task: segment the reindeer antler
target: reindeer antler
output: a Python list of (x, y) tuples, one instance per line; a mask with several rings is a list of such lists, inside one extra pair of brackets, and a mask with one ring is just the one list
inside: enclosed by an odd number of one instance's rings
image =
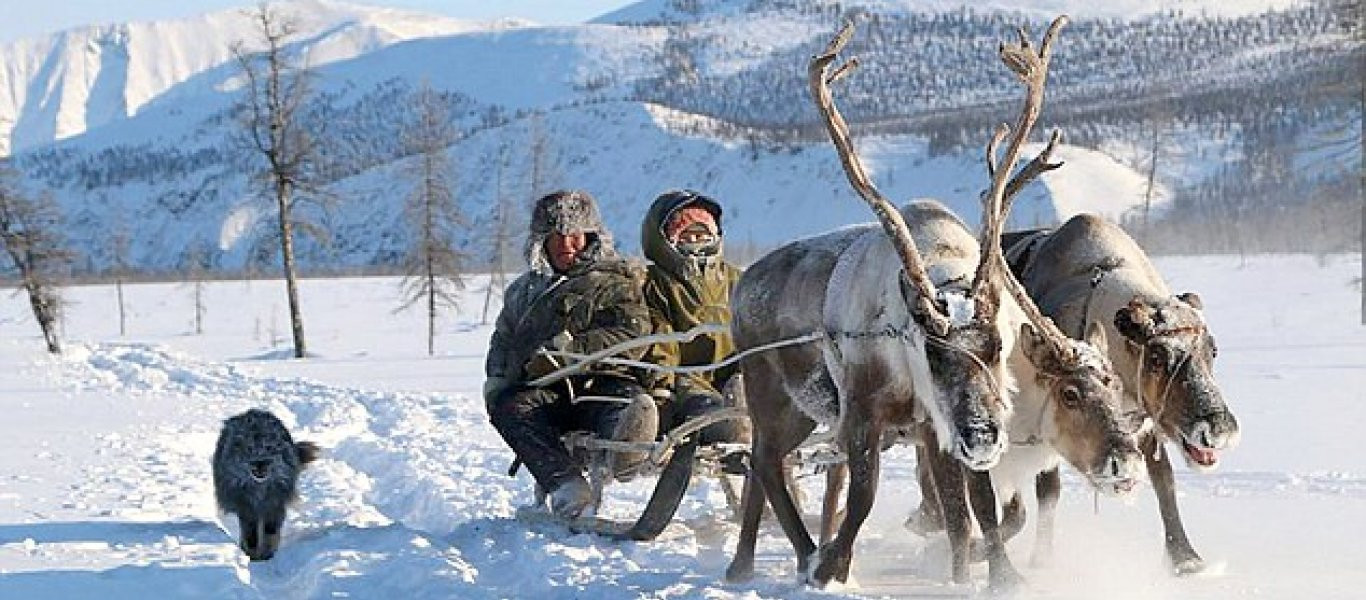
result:
[[(1046, 316), (1042, 313), (1010, 269), (1000, 246), (1001, 231), (1016, 194), (1027, 184), (1043, 173), (1061, 167), (1062, 163), (1049, 162), (1061, 136), (1060, 131), (1054, 130), (1046, 147), (1012, 178), (1007, 179), (1018, 159), (1022, 145), (1035, 124), (1042, 107), (1045, 85), (1053, 44), (1058, 33), (1068, 20), (1065, 15), (1055, 19), (1044, 36), (1036, 54), (1022, 28), (1018, 31), (1020, 40), (1018, 44), (1001, 44), (999, 51), (1002, 61), (1025, 82), (1027, 89), (1025, 103), (1012, 136), (1010, 127), (1002, 123), (987, 146), (987, 165), (992, 184), (983, 200), (982, 252), (991, 256), (990, 261), (984, 261), (974, 281), (974, 291), (979, 284), (990, 288), (989, 279), (996, 271), (1001, 273), (1001, 282), (1057, 356), (1065, 360), (1075, 359), (1068, 337)], [(1009, 137), (1003, 166), (997, 164), (1000, 143)], [(999, 215), (991, 219), (987, 215)]]
[[(999, 305), (999, 293), (992, 280), (1002, 279), (1008, 290), (1020, 300), (1016, 292), (1004, 281), (1012, 278), (1004, 260), (1000, 242), (1001, 234), (1015, 196), (1023, 186), (1044, 172), (1058, 168), (1062, 164), (1049, 162), (1061, 135), (1055, 130), (1046, 148), (1014, 177), (1010, 176), (1019, 158), (1022, 147), (1038, 118), (1042, 107), (1052, 45), (1059, 31), (1068, 21), (1065, 15), (1054, 20), (1044, 37), (1036, 54), (1022, 28), (1018, 30), (1020, 42), (1016, 44), (1002, 43), (998, 51), (1002, 60), (1026, 85), (1025, 101), (1015, 127), (1000, 124), (987, 146), (986, 162), (991, 185), (983, 197), (983, 218), (980, 243), (983, 258), (974, 277), (971, 293), (978, 303), (977, 318), (992, 318)], [(1004, 159), (998, 162), (1000, 144), (1008, 139)], [(1038, 316), (1042, 316), (1030, 301), (1030, 306)]]
[(949, 320), (935, 305), (936, 288), (926, 272), (924, 262), (900, 213), (872, 184), (854, 147), (847, 123), (835, 105), (829, 85), (849, 74), (858, 64), (857, 58), (851, 59), (840, 66), (832, 73), (827, 74), (830, 65), (852, 37), (854, 30), (853, 22), (847, 22), (821, 53), (812, 57), (808, 71), (811, 94), (824, 119), (828, 131), (851, 185), (863, 200), (872, 208), (892, 242), (903, 264), (906, 280), (918, 293), (913, 311), (921, 325), (941, 336), (949, 330)]

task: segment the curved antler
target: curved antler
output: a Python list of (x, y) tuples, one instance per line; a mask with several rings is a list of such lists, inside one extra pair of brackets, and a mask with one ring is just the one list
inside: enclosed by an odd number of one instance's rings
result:
[[(1013, 137), (1008, 126), (1001, 123), (987, 147), (987, 163), (992, 185), (983, 200), (984, 219), (981, 244), (983, 255), (991, 254), (992, 260), (984, 262), (974, 281), (974, 290), (980, 282), (988, 288), (989, 279), (999, 272), (1002, 285), (1014, 299), (1056, 356), (1065, 361), (1077, 360), (1069, 339), (1050, 318), (1044, 315), (1008, 266), (1000, 245), (1001, 230), (1017, 193), (1027, 184), (1043, 173), (1061, 167), (1062, 163), (1049, 162), (1062, 136), (1059, 131), (1054, 130), (1046, 147), (1012, 178), (1008, 177), (1018, 159), (1022, 145), (1037, 120), (1043, 101), (1043, 95), (1053, 44), (1059, 31), (1068, 22), (1065, 15), (1055, 19), (1044, 36), (1037, 53), (1033, 51), (1024, 31), (1019, 29), (1020, 44), (1001, 44), (999, 53), (1004, 63), (1024, 81), (1028, 91)], [(999, 145), (1010, 136), (1003, 167), (997, 164)], [(985, 216), (992, 210), (998, 210), (1000, 217), (988, 220)]]
[[(1037, 53), (1033, 49), (1023, 29), (1018, 30), (1019, 44), (1001, 43), (998, 52), (1003, 62), (1024, 81), (1027, 89), (1024, 104), (1014, 129), (1005, 124), (999, 125), (987, 147), (986, 159), (991, 185), (983, 197), (982, 224), (980, 244), (982, 256), (972, 284), (972, 295), (977, 301), (976, 318), (986, 320), (993, 319), (999, 306), (999, 291), (992, 280), (1010, 277), (999, 241), (1015, 195), (1027, 183), (1046, 171), (1058, 168), (1062, 163), (1048, 163), (1061, 135), (1055, 131), (1045, 149), (1012, 179), (1010, 175), (1018, 161), (1021, 150), (1041, 111), (1052, 46), (1060, 29), (1069, 21), (1065, 15), (1055, 19), (1044, 36)], [(999, 145), (1009, 137), (1003, 161), (999, 165), (997, 160)]]
[(923, 326), (941, 335), (949, 330), (948, 319), (935, 304), (936, 290), (926, 271), (923, 260), (904, 220), (895, 206), (883, 197), (871, 182), (854, 147), (847, 123), (835, 105), (829, 85), (850, 73), (859, 64), (856, 58), (849, 60), (827, 75), (829, 66), (852, 37), (854, 30), (853, 22), (847, 22), (821, 53), (812, 57), (808, 71), (811, 94), (824, 119), (828, 131), (851, 185), (859, 195), (873, 210), (893, 244), (903, 265), (906, 280), (918, 293), (912, 312)]

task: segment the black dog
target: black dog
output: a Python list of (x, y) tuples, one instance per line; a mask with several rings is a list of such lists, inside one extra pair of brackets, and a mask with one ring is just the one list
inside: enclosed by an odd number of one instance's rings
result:
[(238, 517), (242, 538), (239, 545), (252, 560), (269, 560), (279, 547), (281, 529), (288, 505), (296, 499), (298, 475), (305, 466), (317, 458), (320, 447), (310, 442), (294, 442), (285, 426), (271, 412), (253, 409), (225, 420), (212, 461), (216, 500), (221, 511), (233, 513)]

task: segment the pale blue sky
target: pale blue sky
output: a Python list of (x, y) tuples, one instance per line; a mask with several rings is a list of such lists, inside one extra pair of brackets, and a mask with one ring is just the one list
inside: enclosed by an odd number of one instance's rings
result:
[[(0, 42), (32, 37), (81, 25), (184, 17), (234, 7), (247, 7), (256, 5), (255, 0), (0, 0)], [(633, 0), (360, 0), (355, 3), (401, 8), (465, 18), (479, 19), (512, 16), (522, 17), (549, 24), (565, 24), (582, 22), (614, 9), (633, 3)]]

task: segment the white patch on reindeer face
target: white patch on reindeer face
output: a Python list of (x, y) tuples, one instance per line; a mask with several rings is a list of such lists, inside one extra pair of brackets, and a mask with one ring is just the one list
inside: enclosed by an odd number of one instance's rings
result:
[(925, 349), (925, 335), (923, 329), (908, 318), (908, 327), (910, 346), (907, 350), (908, 363), (912, 384), (918, 407), (922, 407), (928, 414), (938, 440), (940, 450), (947, 453), (954, 441), (948, 414), (945, 413), (943, 403), (944, 399), (933, 382)]
[(974, 317), (976, 304), (965, 292), (958, 290), (940, 290), (938, 293), (939, 299), (946, 307), (949, 319), (955, 327), (961, 327), (970, 324)]

